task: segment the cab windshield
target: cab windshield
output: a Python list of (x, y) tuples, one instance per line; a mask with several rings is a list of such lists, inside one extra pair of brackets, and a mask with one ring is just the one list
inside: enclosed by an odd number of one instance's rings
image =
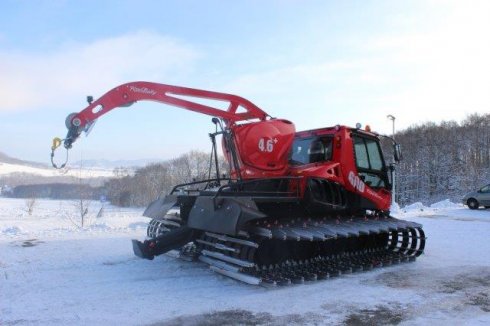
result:
[(331, 160), (332, 158), (332, 146), (333, 138), (326, 136), (323, 137), (298, 138), (294, 140), (290, 154), (289, 164), (293, 165), (301, 165)]
[(375, 188), (386, 188), (390, 187), (388, 179), (385, 165), (381, 150), (378, 141), (368, 138), (355, 135), (353, 136), (356, 164), (360, 178), (369, 186)]

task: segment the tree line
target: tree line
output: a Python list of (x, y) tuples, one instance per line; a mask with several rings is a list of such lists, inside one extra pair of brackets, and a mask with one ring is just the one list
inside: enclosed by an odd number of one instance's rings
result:
[(9, 192), (5, 192), (4, 196), (16, 198), (46, 198), (63, 200), (64, 199), (80, 199), (78, 198), (86, 199), (97, 200), (104, 195), (105, 191), (103, 187), (94, 187), (88, 184), (82, 183), (78, 184), (72, 183), (49, 183), (47, 184), (33, 184), (19, 185), (13, 188)]
[(396, 185), (397, 191), (396, 201), (402, 206), (418, 201), (428, 204), (448, 198), (458, 203), (464, 194), (480, 187), (490, 182), (490, 114), (480, 115), (474, 113), (461, 122), (445, 121), (438, 124), (431, 122), (411, 127), (396, 134), (394, 139), (401, 144), (403, 152), (403, 160), (398, 164)]
[[(169, 193), (175, 185), (208, 179), (209, 177), (214, 178), (215, 174), (214, 162), (213, 165), (211, 175), (209, 174), (210, 164), (210, 154), (199, 151), (192, 151), (176, 158), (159, 163), (151, 164), (136, 170), (133, 175), (123, 168), (115, 169), (115, 177), (105, 183), (105, 187), (108, 200), (113, 204), (120, 206), (144, 206), (155, 199), (160, 195)], [(219, 159), (220, 172), (226, 174), (228, 173), (227, 165), (223, 159)]]

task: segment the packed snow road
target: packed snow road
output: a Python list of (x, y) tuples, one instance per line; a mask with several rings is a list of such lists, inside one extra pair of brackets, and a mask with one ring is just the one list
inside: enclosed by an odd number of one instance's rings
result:
[(91, 204), (85, 226), (81, 229), (76, 203), (37, 200), (31, 215), (27, 213), (27, 200), (0, 199), (0, 325), (101, 324), (140, 325), (144, 324), (169, 325), (263, 324), (272, 325), (297, 324), (334, 324), (363, 325), (402, 324), (409, 325), (490, 324), (490, 210), (470, 211), (460, 206), (446, 202), (439, 203), (429, 208), (417, 204), (399, 211), (395, 215), (423, 224), (428, 238), (425, 254), (416, 261), (309, 284), (270, 289), (246, 285), (213, 273), (202, 264), (183, 261), (163, 255), (150, 262), (133, 257), (130, 238), (144, 238), (147, 219), (141, 216), (141, 210), (122, 210), (106, 207), (96, 219), (101, 204)]

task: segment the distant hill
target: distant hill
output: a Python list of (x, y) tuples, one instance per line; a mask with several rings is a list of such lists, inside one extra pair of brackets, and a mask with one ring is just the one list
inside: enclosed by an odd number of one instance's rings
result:
[(13, 186), (35, 184), (58, 183), (76, 183), (81, 177), (86, 182), (93, 185), (99, 185), (106, 179), (114, 176), (113, 169), (106, 169), (84, 166), (82, 168), (70, 165), (69, 168), (58, 170), (46, 164), (21, 160), (16, 158), (11, 157), (4, 153), (0, 152), (0, 186), (5, 185)]
[(79, 168), (80, 166), (84, 168), (92, 168), (113, 170), (114, 168), (118, 168), (122, 167), (127, 168), (138, 168), (146, 166), (153, 163), (157, 163), (163, 161), (158, 159), (149, 159), (127, 160), (109, 160), (101, 159), (99, 160), (89, 160), (77, 161), (70, 164), (73, 168)]
[[(111, 171), (117, 168), (126, 168), (130, 170), (138, 168), (143, 167), (149, 164), (161, 162), (161, 160), (157, 159), (147, 159), (125, 160), (119, 160), (93, 159), (91, 160), (87, 160), (71, 162), (68, 164), (71, 169), (78, 169), (81, 167), (82, 169), (101, 170), (106, 170)], [(50, 165), (43, 163), (22, 160), (20, 159), (14, 158), (0, 151), (0, 163), (4, 163), (21, 166), (38, 168), (49, 169), (53, 169)], [(18, 172), (24, 172), (23, 170)]]
[(6, 154), (2, 152), (0, 152), (0, 163), (7, 163), (12, 164), (29, 166), (34, 167), (48, 168), (47, 164), (40, 163), (38, 162), (26, 161), (11, 157)]

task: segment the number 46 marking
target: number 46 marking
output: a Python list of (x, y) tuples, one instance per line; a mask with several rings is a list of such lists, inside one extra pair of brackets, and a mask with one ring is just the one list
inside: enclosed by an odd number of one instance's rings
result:
[(272, 139), (260, 138), (258, 143), (258, 147), (261, 152), (273, 152), (274, 148), (274, 144), (277, 143), (277, 139)]

